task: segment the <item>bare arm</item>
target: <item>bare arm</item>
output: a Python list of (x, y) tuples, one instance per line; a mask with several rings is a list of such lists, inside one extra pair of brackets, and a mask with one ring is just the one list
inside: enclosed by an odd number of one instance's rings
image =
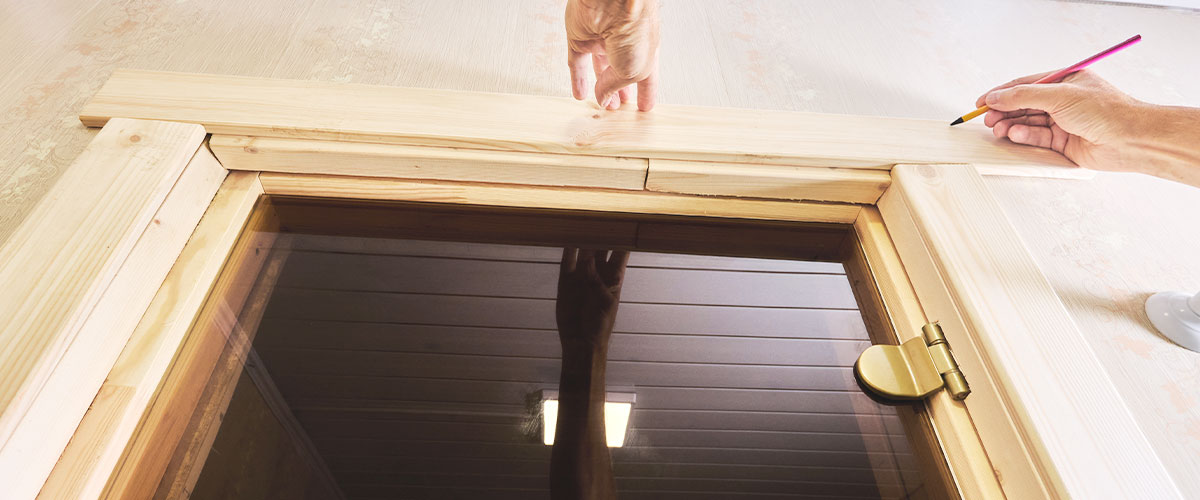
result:
[(1200, 109), (1154, 105), (1133, 99), (1087, 70), (1068, 76), (1058, 83), (1030, 84), (1043, 75), (1032, 75), (1018, 79), (996, 88), (979, 98), (977, 105), (987, 104), (991, 109), (985, 117), (985, 124), (992, 128), (994, 135), (1018, 143), (1053, 149), (1081, 166), (1098, 170), (1138, 172), (1200, 187)]
[(564, 249), (560, 273), (556, 313), (562, 352), (558, 417), (550, 468), (551, 496), (555, 500), (578, 499), (606, 500), (615, 498), (615, 489), (604, 427), (605, 375), (608, 345), (618, 306), (621, 285), (628, 253), (615, 251), (606, 257), (606, 251)]

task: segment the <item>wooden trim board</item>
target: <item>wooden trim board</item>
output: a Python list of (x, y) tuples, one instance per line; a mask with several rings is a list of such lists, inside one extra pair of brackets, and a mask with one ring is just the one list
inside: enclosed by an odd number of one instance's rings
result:
[(36, 495), (129, 335), (209, 202), (226, 172), (206, 150), (199, 149), (205, 132), (198, 125), (121, 119), (112, 121), (94, 139), (0, 252), (0, 367), (0, 480), (8, 497), (27, 498)]
[(441, 180), (641, 190), (645, 182), (647, 159), (633, 158), (477, 150), (469, 149), (280, 138), (213, 135), (209, 143), (214, 153), (227, 169), (238, 170), (435, 180)]
[(755, 165), (650, 159), (645, 188), (650, 191), (702, 195), (717, 195), (756, 198), (802, 200), (874, 204), (892, 181), (889, 172), (865, 169)]
[[(184, 337), (207, 298), (216, 279), (262, 191), (255, 173), (234, 172), (229, 174), (192, 236), (178, 257), (128, 341), (99, 391), (88, 395), (96, 397), (38, 496), (47, 499), (72, 498), (99, 498), (120, 460), (148, 406), (153, 399)], [(32, 498), (31, 494), (12, 498)]]
[(998, 394), (973, 394), (965, 400), (1009, 498), (1183, 498), (1129, 412), (1104, 369), (978, 174), (952, 165), (901, 165), (893, 169), (893, 185), (878, 204), (928, 317), (943, 320), (951, 346), (969, 346), (984, 356), (980, 364), (967, 355), (960, 363), (968, 380), (985, 380)]
[[(879, 211), (874, 207), (865, 207), (854, 224), (855, 238), (853, 253), (860, 253), (868, 268), (867, 279), (881, 306), (874, 309), (884, 313), (881, 328), (892, 332), (894, 343), (900, 343), (921, 335), (920, 327), (928, 322), (923, 310)], [(948, 476), (952, 477), (963, 499), (982, 499), (1005, 498), (970, 414), (962, 401), (955, 401), (944, 391), (936, 394), (925, 402), (924, 411), (917, 410), (912, 417), (931, 430), (938, 445), (944, 453)], [(986, 380), (972, 379), (974, 394), (993, 390)], [(959, 358), (969, 353), (978, 356), (969, 346), (960, 346), (954, 350)], [(847, 266), (848, 275), (852, 275), (851, 268)]]
[(545, 188), (438, 182), (425, 182), (372, 178), (263, 173), (259, 177), (266, 194), (274, 195), (418, 202), (610, 212), (615, 213), (675, 215), (851, 224), (856, 218), (861, 207), (853, 205), (690, 196), (633, 191), (611, 191), (591, 189)]
[(1040, 168), (1078, 170), (1073, 164), (1055, 152), (994, 139), (984, 127), (970, 124), (952, 128), (939, 121), (775, 111), (660, 105), (651, 113), (600, 110), (595, 104), (562, 98), (424, 89), (118, 69), (80, 113), (84, 125), (99, 126), (113, 116), (200, 123), (212, 134), (395, 144), (529, 152), (802, 166), (886, 169), (897, 163), (968, 163), (988, 167), (1017, 166), (1026, 174)]

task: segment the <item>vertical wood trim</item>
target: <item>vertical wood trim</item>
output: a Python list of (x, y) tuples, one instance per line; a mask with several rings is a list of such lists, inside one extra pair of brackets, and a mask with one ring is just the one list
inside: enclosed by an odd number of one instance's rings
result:
[(237, 327), (231, 331), (228, 345), (220, 357), (179, 444), (166, 469), (154, 498), (164, 499), (189, 498), (219, 431), (255, 338), (265, 310), (290, 251), (282, 237), (276, 239), (237, 319)]
[(203, 149), (197, 153), (205, 132), (197, 125), (121, 119), (102, 129), (0, 251), (0, 395), (0, 480), (8, 497), (29, 498), (37, 493), (59, 457), (132, 329), (211, 199), (225, 172)]
[[(964, 499), (986, 499), (1005, 498), (971, 416), (963, 402), (954, 400), (942, 390), (928, 400), (922, 408), (910, 409), (911, 417), (904, 419), (911, 438), (919, 438), (923, 435), (932, 438), (934, 446), (942, 451), (947, 474), (942, 475), (952, 477), (955, 484), (942, 488), (948, 493), (956, 490)], [(868, 268), (865, 276), (873, 284), (885, 316), (876, 322), (893, 333), (892, 342), (901, 343), (921, 334), (919, 328), (928, 321), (878, 209), (866, 206), (854, 224), (857, 241), (853, 252), (859, 254)], [(976, 392), (989, 390), (982, 380), (972, 386)], [(968, 352), (967, 345), (954, 350), (960, 358)]]
[(223, 352), (241, 339), (238, 317), (274, 242), (279, 226), (273, 211), (259, 203), (251, 213), (219, 275), (212, 283), (212, 287), (181, 342), (170, 345), (173, 358), (162, 376), (156, 380), (158, 388), (125, 448), (118, 466), (109, 479), (103, 498), (142, 499), (153, 497), (183, 436), (191, 416), (196, 409)]
[(962, 369), (969, 381), (985, 378), (998, 389), (998, 395), (972, 394), (966, 401), (1010, 498), (1063, 497), (1181, 498), (1181, 494), (1151, 447), (1084, 338), (976, 171), (953, 165), (898, 165), (893, 171), (893, 184), (879, 204), (928, 317), (944, 320), (951, 346), (972, 346), (985, 356), (980, 364), (968, 357)]
[(240, 221), (245, 221), (262, 191), (255, 174), (234, 172), (228, 175), (217, 194), (136, 326), (67, 447), (42, 488), (38, 498), (98, 498), (154, 394), (180, 342), (202, 304), (241, 229)]

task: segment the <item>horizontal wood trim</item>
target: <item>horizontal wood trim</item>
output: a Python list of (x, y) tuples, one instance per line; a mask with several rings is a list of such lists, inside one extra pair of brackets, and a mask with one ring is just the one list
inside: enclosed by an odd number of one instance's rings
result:
[(460, 184), (428, 181), (424, 182), (384, 179), (268, 173), (261, 173), (260, 179), (267, 193), (273, 195), (412, 202), (540, 209), (591, 211), (606, 213), (669, 215), (783, 221), (852, 224), (860, 208), (854, 205), (808, 202), (794, 202), (703, 197), (645, 192), (628, 192), (580, 189)]
[(80, 113), (85, 125), (99, 126), (113, 116), (201, 123), (213, 134), (313, 139), (553, 153), (830, 167), (887, 168), (898, 163), (958, 162), (979, 164), (1073, 166), (1068, 160), (1052, 151), (995, 140), (977, 125), (951, 128), (941, 121), (757, 110), (658, 105), (653, 113), (599, 110), (596, 104), (560, 98), (229, 76), (130, 70), (117, 70)]
[(760, 165), (655, 159), (650, 159), (645, 189), (652, 191), (704, 195), (718, 195), (757, 198), (803, 200), (869, 204), (875, 203), (892, 181), (888, 172), (862, 169)]
[(136, 322), (149, 302), (225, 174), (218, 164), (199, 161), (189, 168), (202, 142), (205, 130), (198, 125), (122, 119), (101, 130), (0, 249), (0, 380), (0, 479), (8, 496), (25, 499), (35, 496), (51, 471)]
[[(950, 345), (971, 345), (984, 356), (982, 367), (969, 361), (962, 369), (968, 380), (989, 376), (997, 388), (1002, 407), (997, 408), (994, 397), (969, 396), (966, 401), (1009, 498), (1052, 497), (1088, 498), (1110, 496), (1153, 498), (1181, 498), (1181, 493), (1164, 468), (1064, 306), (980, 178), (973, 170), (934, 165), (902, 165), (893, 170), (894, 184), (879, 204), (886, 224), (904, 229), (893, 233), (906, 268), (911, 261), (910, 277), (927, 315), (945, 320)], [(996, 442), (1016, 430), (1017, 438)]]
[(604, 188), (634, 190), (643, 190), (648, 162), (643, 158), (534, 153), (303, 139), (215, 135), (209, 141), (210, 146), (225, 167), (232, 170), (264, 171), (303, 174), (320, 174), (410, 179), (465, 181), (493, 183)]

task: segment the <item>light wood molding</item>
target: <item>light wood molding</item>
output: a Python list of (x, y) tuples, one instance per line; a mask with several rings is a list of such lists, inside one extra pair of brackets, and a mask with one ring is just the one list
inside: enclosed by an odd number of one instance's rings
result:
[(442, 180), (641, 190), (645, 182), (647, 163), (645, 158), (634, 158), (517, 152), (437, 147), (281, 138), (213, 135), (208, 144), (225, 167), (231, 170), (240, 170), (413, 179)]
[(277, 195), (424, 202), (454, 204), (593, 211), (616, 213), (635, 213), (834, 223), (851, 224), (857, 216), (860, 206), (842, 204), (739, 199), (653, 193), (588, 189), (550, 188), (485, 185), (370, 178), (264, 173), (259, 176), (266, 194)]
[(650, 159), (645, 188), (650, 191), (689, 194), (838, 202), (866, 204), (874, 204), (892, 181), (887, 171), (863, 169), (738, 164), (656, 159)]
[(220, 183), (225, 171), (206, 151), (197, 152), (205, 133), (200, 125), (123, 119), (111, 122), (93, 140), (0, 251), (0, 381), (0, 480), (8, 497), (31, 498), (45, 480), (129, 334), (130, 326), (136, 323)]
[[(867, 277), (871, 279), (883, 307), (873, 309), (885, 313), (880, 322), (890, 323), (897, 344), (921, 335), (920, 326), (928, 322), (909, 277), (878, 209), (874, 207), (865, 207), (853, 225), (858, 240), (852, 240), (870, 268)], [(927, 410), (916, 414), (929, 424), (940, 448), (944, 453), (949, 472), (939, 477), (952, 477), (963, 499), (996, 499), (1004, 496), (975, 426), (964, 402), (954, 400), (946, 391), (939, 391), (926, 401)], [(972, 387), (974, 394), (995, 389), (985, 385), (987, 380), (974, 380)], [(967, 353), (969, 346), (961, 346), (954, 351), (960, 357)]]
[(967, 356), (959, 362), (969, 381), (984, 380), (997, 388), (998, 394), (972, 394), (966, 401), (1008, 498), (1102, 498), (1183, 498), (1117, 393), (1111, 381), (1059, 299), (976, 172), (955, 166), (901, 165), (893, 169), (893, 185), (878, 204), (927, 316), (942, 321), (951, 344), (984, 353), (982, 363)]
[(100, 126), (113, 116), (201, 123), (212, 134), (312, 139), (552, 153), (804, 166), (887, 169), (896, 163), (961, 162), (992, 167), (1014, 165), (1026, 171), (1041, 168), (1078, 170), (1073, 164), (1055, 152), (995, 139), (983, 128), (971, 126), (951, 128), (939, 121), (775, 111), (660, 105), (651, 113), (601, 110), (593, 103), (561, 98), (197, 74), (118, 69), (81, 112), (80, 119), (88, 126)]
[(241, 231), (241, 225), (235, 221), (246, 221), (261, 192), (255, 173), (234, 172), (229, 174), (181, 253), (170, 256), (175, 262), (164, 280), (158, 280), (158, 291), (130, 337), (108, 375), (98, 393), (92, 391), (88, 396), (91, 405), (40, 493), (38, 498), (99, 498), (164, 377), (184, 336), (204, 302)]

